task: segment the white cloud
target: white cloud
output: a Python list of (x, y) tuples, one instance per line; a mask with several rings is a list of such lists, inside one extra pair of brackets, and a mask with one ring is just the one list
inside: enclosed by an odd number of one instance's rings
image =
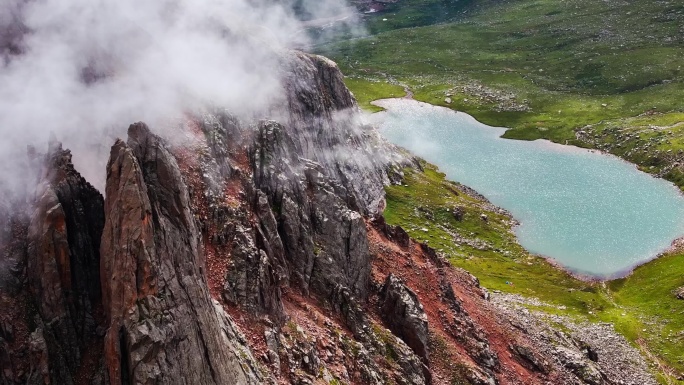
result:
[(282, 96), (279, 77), (279, 51), (308, 44), (303, 25), (292, 12), (295, 3), (306, 8), (310, 17), (329, 17), (346, 8), (346, 2), (339, 0), (274, 2), (261, 0), (4, 0), (0, 5), (0, 45), (8, 41), (8, 31), (16, 37), (21, 25), (28, 31), (21, 39), (21, 52), (0, 63), (0, 168), (5, 184), (15, 183), (23, 174), (19, 165), (29, 143), (43, 148), (51, 132), (75, 153), (74, 160), (87, 178), (103, 178), (102, 155), (106, 154), (114, 136), (124, 136), (128, 124), (142, 120), (153, 126), (210, 104), (223, 107), (237, 114), (249, 115), (262, 110)]

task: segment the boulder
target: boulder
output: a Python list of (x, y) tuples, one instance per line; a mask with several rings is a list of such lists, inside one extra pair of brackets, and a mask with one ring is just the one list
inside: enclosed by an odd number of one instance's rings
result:
[(380, 302), (381, 312), (384, 322), (388, 325), (389, 329), (403, 340), (427, 364), (429, 358), (428, 347), (428, 338), (429, 334), (427, 317), (417, 295), (403, 283), (404, 282), (391, 273), (386, 279), (384, 284), (380, 292)]
[(586, 384), (595, 385), (600, 385), (606, 383), (602, 374), (593, 361), (585, 359), (587, 358), (579, 352), (562, 346), (557, 346), (555, 349), (557, 358), (564, 366), (570, 370)]
[(390, 240), (402, 247), (408, 247), (410, 243), (410, 237), (406, 231), (400, 226), (387, 224), (383, 215), (379, 215), (373, 219), (374, 225)]
[(548, 364), (541, 358), (539, 353), (536, 352), (531, 348), (527, 346), (516, 344), (511, 344), (508, 349), (517, 357), (519, 362), (524, 366), (532, 370), (537, 371), (544, 373), (548, 372)]
[(680, 287), (674, 291), (674, 294), (677, 299), (684, 300), (684, 286), (683, 286), (681, 287)]
[(460, 221), (462, 221), (465, 215), (465, 210), (463, 207), (459, 206), (452, 208), (452, 214), (455, 220)]

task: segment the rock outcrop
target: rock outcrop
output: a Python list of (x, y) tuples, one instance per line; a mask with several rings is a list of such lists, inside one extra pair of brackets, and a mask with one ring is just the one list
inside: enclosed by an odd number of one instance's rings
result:
[(292, 52), (287, 60), (288, 66), (285, 82), (288, 105), (287, 133), (291, 142), (291, 148), (297, 156), (316, 162), (332, 180), (337, 181), (345, 187), (347, 191), (337, 191), (337, 195), (350, 204), (350, 207), (364, 214), (374, 214), (384, 210), (384, 185), (389, 184), (388, 166), (394, 161), (399, 161), (401, 157), (380, 142), (375, 131), (361, 122), (361, 118), (354, 97), (344, 84), (343, 76), (334, 62), (321, 56)]
[(110, 384), (184, 383), (203, 384), (259, 384), (264, 382), (255, 362), (231, 320), (218, 304), (214, 304), (207, 288), (199, 233), (190, 210), (189, 195), (175, 159), (169, 152), (160, 138), (152, 134), (143, 123), (130, 126), (128, 144), (118, 140), (113, 148), (107, 169), (106, 216), (102, 246), (102, 267), (103, 303), (109, 328), (105, 337), (105, 354)]
[(348, 188), (328, 176), (325, 168), (315, 161), (301, 158), (297, 149), (293, 145), (294, 140), (284, 127), (274, 122), (261, 122), (252, 154), (252, 162), (255, 172), (255, 186), (266, 194), (271, 204), (278, 208), (275, 212), (287, 261), (286, 269), (290, 272), (293, 282), (306, 291), (311, 291), (323, 297), (331, 296), (333, 287), (340, 285), (350, 288), (354, 294), (363, 298), (367, 295), (367, 288), (370, 269), (370, 259), (365, 233), (365, 224), (361, 214), (352, 209), (354, 200), (347, 202), (342, 198), (350, 198)]
[[(82, 178), (72, 165), (70, 152), (62, 149), (59, 143), (51, 143), (48, 153), (41, 163), (42, 175), (37, 189), (33, 212), (24, 231), (18, 214), (7, 216), (15, 238), (4, 252), (3, 261), (12, 263), (12, 284), (2, 288), (3, 306), (12, 317), (3, 321), (4, 339), (12, 345), (3, 361), (3, 380), (21, 383), (49, 383), (76, 384), (78, 375), (92, 376), (92, 383), (104, 383), (97, 361), (89, 362), (92, 350), (97, 349), (98, 341), (97, 329), (100, 316), (101, 293), (99, 275), (99, 247), (104, 222), (103, 199), (99, 192)], [(20, 243), (24, 243), (25, 252), (21, 251)], [(25, 354), (29, 360), (21, 359)]]
[(677, 299), (684, 300), (684, 286), (683, 286), (676, 289), (673, 294), (674, 294)]
[(380, 292), (381, 302), (381, 314), (391, 330), (401, 338), (422, 358), (425, 363), (429, 363), (428, 346), (428, 322), (427, 317), (415, 293), (411, 290), (399, 279), (392, 274), (389, 274)]

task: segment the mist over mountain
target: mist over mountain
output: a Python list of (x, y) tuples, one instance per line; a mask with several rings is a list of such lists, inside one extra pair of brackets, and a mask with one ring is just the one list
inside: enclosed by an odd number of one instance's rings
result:
[(303, 14), (309, 20), (328, 17), (342, 8), (342, 1), (317, 1), (275, 2), (271, 1), (165, 0), (149, 2), (125, 1), (50, 0), (44, 1), (7, 0), (0, 5), (0, 47), (4, 60), (0, 69), (0, 157), (4, 184), (16, 184), (26, 172), (21, 165), (28, 144), (44, 147), (50, 135), (72, 150), (80, 170), (101, 188), (103, 184), (99, 171), (104, 165), (101, 161), (112, 139), (123, 134), (127, 123), (143, 120), (171, 133), (183, 117), (209, 107), (223, 108), (243, 117), (266, 116), (269, 108), (283, 102), (281, 55), (285, 50), (308, 45), (309, 37), (301, 19)]

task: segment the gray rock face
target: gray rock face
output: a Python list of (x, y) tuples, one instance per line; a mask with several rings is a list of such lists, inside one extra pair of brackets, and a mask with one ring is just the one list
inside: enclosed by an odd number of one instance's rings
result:
[(674, 291), (674, 294), (677, 299), (684, 300), (684, 286), (683, 286), (681, 287), (680, 287)]
[(350, 204), (350, 208), (355, 209), (365, 214), (375, 214), (381, 210), (384, 200), (384, 186), (390, 182), (386, 170), (390, 162), (397, 159), (397, 155), (381, 142), (376, 133), (360, 121), (360, 116), (354, 97), (344, 84), (342, 74), (333, 61), (320, 56), (291, 52), (286, 59), (288, 66), (284, 76), (287, 93), (287, 106), (288, 116), (285, 123), (291, 144), (291, 150), (300, 157), (314, 161), (325, 170), (330, 178), (344, 185), (347, 191), (338, 191), (339, 196)]
[(330, 296), (334, 287), (340, 285), (350, 288), (355, 296), (365, 299), (370, 273), (370, 258), (366, 235), (365, 223), (361, 214), (349, 208), (349, 203), (344, 201), (342, 197), (348, 197), (348, 190), (338, 182), (328, 177), (325, 170), (320, 164), (300, 157), (293, 138), (285, 128), (276, 122), (261, 122), (251, 156), (255, 185), (265, 193), (275, 210), (276, 219), (287, 262), (286, 268), (292, 281), (306, 292), (312, 292), (326, 298)]
[(381, 313), (384, 317), (384, 321), (388, 324), (389, 328), (401, 338), (422, 358), (427, 365), (429, 359), (428, 348), (428, 326), (427, 317), (415, 293), (411, 290), (398, 278), (391, 274), (387, 278), (380, 292), (381, 302)]
[(278, 285), (280, 280), (273, 274), (274, 268), (266, 251), (257, 247), (254, 240), (256, 236), (252, 234), (251, 230), (238, 225), (233, 238), (235, 245), (232, 250), (231, 260), (223, 292), (223, 296), (229, 303), (242, 305), (249, 313), (258, 313), (262, 311), (276, 316), (281, 312), (280, 293)]
[(111, 385), (134, 383), (197, 384), (259, 384), (264, 382), (248, 349), (229, 317), (211, 301), (203, 270), (204, 266), (197, 228), (189, 209), (189, 195), (175, 160), (168, 151), (161, 139), (152, 134), (143, 123), (130, 126), (128, 145), (120, 140), (113, 146), (108, 166), (105, 209), (107, 216), (102, 241), (102, 271), (103, 301), (109, 327), (105, 339), (105, 356)]
[[(284, 55), (283, 79), (286, 92), (286, 103), (277, 115), (281, 122), (263, 121), (252, 128), (243, 127), (239, 121), (222, 112), (203, 116), (202, 128), (211, 154), (202, 161), (202, 175), (205, 186), (204, 194), (209, 202), (208, 221), (203, 219), (203, 230), (217, 247), (230, 244), (230, 264), (223, 288), (223, 297), (231, 303), (240, 305), (255, 314), (266, 314), (278, 320), (282, 315), (280, 286), (289, 285), (328, 300), (336, 287), (348, 288), (353, 296), (363, 301), (367, 296), (370, 271), (370, 258), (363, 215), (377, 212), (384, 205), (384, 185), (389, 182), (387, 168), (400, 158), (370, 130), (360, 122), (354, 98), (344, 85), (342, 76), (334, 63), (322, 57), (293, 52)], [(221, 186), (237, 184), (249, 205), (237, 208), (225, 207), (225, 191)], [(247, 146), (249, 155), (249, 166), (241, 161), (241, 150)], [(253, 214), (259, 220), (256, 224), (250, 219)]]

